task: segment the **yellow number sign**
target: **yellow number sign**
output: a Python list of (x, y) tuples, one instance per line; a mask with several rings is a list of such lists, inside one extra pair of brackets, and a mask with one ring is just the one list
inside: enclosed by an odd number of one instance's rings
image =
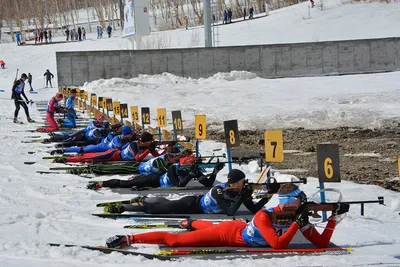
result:
[(400, 155), (398, 158), (398, 175), (400, 178)]
[(91, 97), (91, 105), (94, 107), (98, 106), (97, 105), (97, 98), (96, 94), (92, 94)]
[(195, 138), (198, 139), (206, 139), (206, 115), (196, 115), (195, 118)]
[(161, 128), (166, 128), (167, 125), (166, 120), (166, 109), (164, 108), (161, 108), (157, 109), (157, 115), (158, 127)]
[(128, 105), (126, 104), (120, 104), (120, 110), (122, 119), (123, 118), (129, 118), (128, 107)]
[(265, 148), (265, 161), (268, 162), (283, 162), (284, 160), (283, 145), (283, 135), (282, 130), (265, 130), (264, 132)]
[(140, 123), (138, 122), (140, 122), (138, 112), (138, 106), (131, 106), (130, 109), (132, 120), (134, 122)]
[(113, 111), (115, 117), (115, 115), (119, 115), (121, 114), (120, 111), (120, 102), (116, 101), (114, 102), (113, 103)]
[(84, 100), (87, 101), (88, 101), (89, 97), (88, 99), (89, 96), (89, 93), (88, 92), (84, 92)]

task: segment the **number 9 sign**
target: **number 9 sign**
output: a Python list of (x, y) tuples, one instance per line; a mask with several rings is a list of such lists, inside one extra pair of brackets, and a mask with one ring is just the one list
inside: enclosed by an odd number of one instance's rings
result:
[(204, 115), (196, 115), (195, 118), (195, 138), (198, 139), (206, 139), (206, 116)]

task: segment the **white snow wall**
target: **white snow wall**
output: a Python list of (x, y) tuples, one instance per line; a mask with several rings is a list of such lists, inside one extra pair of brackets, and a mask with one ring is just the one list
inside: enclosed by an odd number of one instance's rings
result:
[(115, 77), (126, 78), (136, 77), (140, 74), (160, 74), (164, 72), (168, 72), (179, 76), (197, 78), (202, 77), (206, 78), (218, 72), (229, 72), (235, 70), (244, 70), (255, 73), (261, 77), (270, 78), (352, 74), (395, 71), (400, 69), (400, 38), (385, 38), (381, 39), (372, 39), (286, 44), (240, 46), (209, 48), (167, 49), (159, 50), (125, 50), (103, 51), (69, 52), (56, 52), (58, 87), (81, 86), (85, 83), (100, 79), (107, 79)]

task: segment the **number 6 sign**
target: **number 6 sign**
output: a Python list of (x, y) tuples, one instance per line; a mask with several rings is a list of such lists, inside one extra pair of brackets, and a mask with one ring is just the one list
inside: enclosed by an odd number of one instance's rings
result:
[(324, 143), (320, 143), (317, 147), (317, 158), (318, 166), (319, 182), (341, 182), (340, 173), (339, 150), (338, 144)]

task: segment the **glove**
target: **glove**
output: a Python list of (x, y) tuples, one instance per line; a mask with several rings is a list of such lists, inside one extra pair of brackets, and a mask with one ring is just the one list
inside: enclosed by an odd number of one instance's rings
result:
[(154, 142), (153, 142), (149, 145), (148, 149), (152, 152), (156, 151), (157, 144)]
[(196, 173), (192, 172), (191, 171), (188, 175), (192, 178), (190, 179), (195, 179), (197, 177)]
[(349, 211), (349, 209), (350, 205), (346, 203), (339, 203), (337, 209), (333, 211), (332, 212), (333, 215), (340, 215), (345, 213)]
[(243, 200), (245, 200), (252, 199), (252, 195), (253, 191), (247, 188), (244, 188), (242, 189), (240, 194)]
[(280, 188), (280, 184), (275, 181), (275, 182), (269, 184), (268, 187), (268, 193), (269, 193), (273, 194), (278, 193), (278, 192)]
[(296, 218), (295, 222), (299, 225), (300, 228), (302, 228), (308, 224), (309, 222), (308, 213), (308, 209), (306, 205), (307, 204), (301, 204), (299, 208), (296, 212)]
[(218, 172), (224, 168), (225, 164), (223, 163), (217, 163), (214, 168), (213, 173), (213, 174), (217, 174)]
[(133, 236), (125, 235), (127, 236), (121, 235), (117, 235), (111, 237), (106, 240), (106, 246), (109, 248), (123, 248), (133, 243)]

